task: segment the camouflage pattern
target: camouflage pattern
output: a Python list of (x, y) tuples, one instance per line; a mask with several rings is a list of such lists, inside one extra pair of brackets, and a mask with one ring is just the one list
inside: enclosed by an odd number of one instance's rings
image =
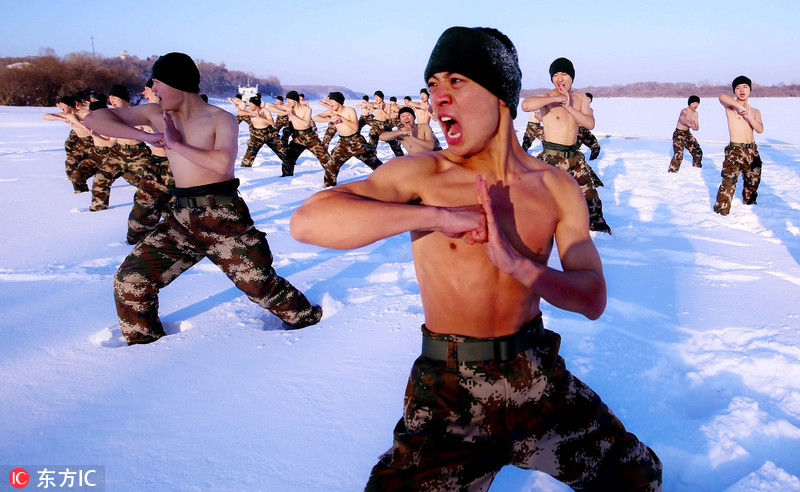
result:
[(586, 128), (582, 126), (578, 126), (577, 142), (590, 148), (590, 156), (589, 160), (595, 160), (599, 155), (601, 148), (595, 136)]
[(245, 121), (249, 126), (251, 123), (251, 116), (249, 115), (238, 115), (236, 116), (237, 120), (237, 123), (240, 124)]
[(65, 164), (65, 168), (66, 174), (68, 178), (77, 166), (80, 161), (79, 160), (76, 162), (74, 157), (72, 156), (74, 148), (76, 144), (79, 139), (75, 131), (71, 129), (69, 134), (64, 144), (65, 151), (66, 155)]
[[(373, 118), (370, 123), (369, 140), (369, 144), (377, 148), (377, 144), (379, 140), (379, 135), (387, 131), (392, 131), (393, 128), (388, 121), (378, 120)], [(399, 157), (405, 155), (398, 141), (396, 140), (392, 140), (387, 142), (395, 155)]]
[(682, 163), (684, 155), (684, 148), (688, 150), (693, 158), (693, 167), (702, 167), (702, 159), (703, 153), (697, 141), (689, 130), (682, 130), (676, 129), (673, 133), (673, 150), (674, 154), (669, 165), (668, 172), (678, 172)]
[[(249, 299), (273, 313), (292, 328), (297, 328), (318, 322), (321, 316), (320, 308), (311, 306), (306, 297), (286, 280), (278, 275), (272, 267), (273, 258), (265, 234), (255, 228), (247, 207), (241, 197), (235, 197), (231, 203), (192, 207), (180, 207), (176, 200), (172, 201), (165, 219), (149, 234), (137, 244), (114, 275), (114, 295), (121, 330), (128, 344), (152, 342), (165, 335), (158, 314), (158, 292), (189, 268), (206, 257), (219, 267)], [(238, 185), (238, 180), (229, 181)]]
[(150, 162), (150, 150), (145, 144), (128, 146), (115, 146), (110, 149), (98, 168), (93, 181), (90, 211), (97, 211), (106, 210), (109, 205), (111, 187), (114, 181), (120, 177), (124, 178), (128, 183), (137, 188), (142, 177), (147, 174)]
[(533, 143), (533, 141), (537, 139), (544, 142), (544, 130), (541, 123), (537, 123), (529, 121), (527, 125), (526, 130), (521, 143), (522, 148), (527, 152)]
[(247, 150), (241, 162), (241, 167), (251, 167), (257, 154), (265, 143), (282, 161), (285, 159), (286, 149), (279, 137), (276, 129), (271, 124), (265, 128), (261, 129), (250, 127), (250, 138), (247, 145)]
[(127, 242), (134, 245), (155, 228), (163, 216), (167, 215), (167, 207), (172, 197), (170, 191), (175, 185), (174, 179), (167, 158), (163, 156), (156, 156), (151, 154), (149, 172), (140, 181), (134, 196), (134, 203), (128, 218)]
[(336, 135), (337, 131), (335, 124), (331, 122), (329, 123), (325, 133), (322, 140), (322, 144), (327, 150), (332, 139)]
[(602, 204), (596, 188), (604, 186), (602, 182), (591, 167), (586, 163), (585, 156), (577, 151), (562, 152), (545, 148), (537, 157), (545, 162), (568, 172), (576, 181), (585, 197), (590, 217), (590, 230), (610, 233), (610, 228), (603, 217)]
[(73, 186), (76, 192), (88, 192), (89, 190), (87, 183), (88, 179), (96, 174), (104, 160), (106, 159), (110, 152), (110, 147), (99, 147), (92, 144), (88, 151), (75, 170), (70, 177), (73, 183)]
[(360, 133), (363, 128), (363, 127), (368, 125), (371, 126), (374, 119), (374, 116), (371, 114), (366, 114), (368, 115), (363, 115), (359, 117), (359, 125), (358, 130)]
[(305, 130), (296, 131), (296, 135), (289, 144), (283, 164), (282, 173), (283, 176), (292, 176), (296, 162), (301, 153), (306, 149), (313, 153), (320, 163), (323, 168), (327, 173), (332, 171), (329, 154), (326, 147), (322, 145), (316, 132), (309, 128)]
[[(288, 147), (290, 137), (294, 137), (297, 133), (294, 128), (290, 120), (288, 115), (280, 115), (276, 117), (274, 126), (277, 132), (278, 131), (280, 135), (280, 139), (285, 147)], [(281, 133), (281, 128), (283, 130)]]
[[(629, 432), (595, 392), (567, 370), (564, 360), (559, 355), (560, 335), (544, 329), (531, 347), (507, 362), (493, 360), (472, 362), (455, 360), (439, 361), (420, 356), (411, 369), (404, 401), (404, 413), (394, 429), (394, 444), (373, 468), (366, 491), (404, 490), (429, 491), (486, 491), (501, 468), (509, 464), (546, 473), (577, 490), (619, 491), (642, 490), (661, 491), (662, 465), (655, 453)], [(470, 339), (462, 336), (434, 334), (423, 328), (425, 336), (446, 341), (454, 346)]]
[(326, 170), (324, 183), (326, 187), (337, 185), (337, 179), (340, 168), (350, 157), (355, 157), (363, 162), (373, 170), (377, 169), (383, 163), (377, 158), (375, 147), (367, 143), (364, 137), (361, 134), (357, 133), (350, 136), (340, 137), (338, 142), (331, 155), (332, 164), (330, 170)]
[(728, 215), (731, 207), (731, 201), (734, 195), (739, 174), (743, 175), (743, 183), (742, 198), (744, 203), (748, 205), (756, 204), (758, 194), (757, 190), (761, 180), (762, 162), (756, 144), (750, 144), (730, 143), (725, 149), (725, 159), (723, 163), (721, 173), (722, 181), (719, 187), (713, 211), (722, 215)]
[[(75, 193), (88, 192), (88, 187), (85, 180), (94, 173), (88, 176), (82, 181), (72, 179), (73, 175), (80, 165), (81, 162), (92, 154), (94, 145), (91, 136), (80, 138), (76, 137), (70, 145), (65, 162), (66, 173), (68, 177), (72, 182)], [(68, 148), (65, 142), (65, 150)], [(70, 135), (75, 134), (72, 131)]]

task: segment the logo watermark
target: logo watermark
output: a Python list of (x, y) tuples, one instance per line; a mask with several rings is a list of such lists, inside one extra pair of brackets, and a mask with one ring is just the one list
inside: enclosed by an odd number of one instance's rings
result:
[(49, 490), (58, 491), (62, 490), (96, 492), (105, 491), (105, 465), (30, 465), (16, 466), (0, 465), (0, 476), (6, 476), (8, 481), (0, 482), (0, 491), (27, 490)]

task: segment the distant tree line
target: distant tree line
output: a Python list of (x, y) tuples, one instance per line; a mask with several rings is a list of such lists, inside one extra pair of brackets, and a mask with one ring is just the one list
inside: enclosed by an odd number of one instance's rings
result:
[[(627, 97), (638, 98), (671, 97), (684, 98), (694, 94), (700, 97), (711, 97), (716, 98), (723, 93), (732, 93), (731, 85), (716, 85), (709, 82), (702, 82), (698, 84), (692, 83), (637, 82), (629, 84), (619, 84), (601, 87), (593, 86), (572, 89), (591, 93), (595, 97)], [(788, 85), (782, 83), (774, 86), (765, 86), (753, 83), (752, 97), (800, 97), (800, 85), (796, 84)], [(539, 89), (522, 89), (521, 97), (527, 97), (548, 92), (553, 88), (543, 88)]]
[[(158, 56), (141, 59), (135, 56), (124, 56), (109, 58), (98, 56), (86, 52), (72, 53), (59, 58), (52, 49), (45, 49), (39, 56), (19, 57), (0, 57), (0, 105), (19, 106), (53, 106), (59, 97), (87, 90), (105, 93), (112, 84), (121, 84), (127, 87), (132, 96), (140, 93), (151, 72), (152, 66)], [(231, 96), (237, 93), (240, 86), (258, 84), (260, 93), (267, 95), (281, 94), (283, 89), (278, 78), (274, 76), (261, 78), (249, 73), (227, 69), (224, 64), (216, 64), (198, 60), (197, 64), (201, 75), (200, 91), (211, 96)]]

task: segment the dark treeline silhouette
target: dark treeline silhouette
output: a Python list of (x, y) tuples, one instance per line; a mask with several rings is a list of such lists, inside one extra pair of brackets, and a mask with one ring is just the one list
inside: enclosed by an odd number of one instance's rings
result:
[[(0, 105), (19, 106), (53, 106), (59, 97), (88, 89), (104, 94), (112, 84), (123, 84), (133, 96), (140, 93), (150, 74), (152, 66), (157, 56), (141, 59), (135, 56), (107, 58), (84, 52), (72, 53), (59, 58), (52, 49), (46, 49), (39, 56), (21, 57), (0, 57)], [(263, 79), (250, 73), (226, 69), (225, 64), (215, 64), (198, 60), (197, 64), (201, 75), (201, 92), (214, 96), (231, 96), (237, 92), (239, 86), (259, 84), (259, 92), (265, 95), (276, 95), (283, 92), (279, 79), (273, 75)]]
[[(638, 82), (627, 84), (620, 84), (609, 86), (592, 86), (573, 89), (591, 93), (595, 97), (631, 97), (635, 98), (676, 97), (683, 98), (694, 94), (700, 97), (711, 97), (716, 98), (723, 93), (732, 93), (731, 85), (716, 85), (705, 81), (699, 84), (691, 83)], [(752, 97), (800, 97), (800, 85), (796, 84), (788, 85), (780, 84), (773, 86), (765, 86), (754, 83), (752, 93)], [(522, 89), (521, 97), (527, 97), (548, 92), (553, 88), (543, 88), (539, 89)]]

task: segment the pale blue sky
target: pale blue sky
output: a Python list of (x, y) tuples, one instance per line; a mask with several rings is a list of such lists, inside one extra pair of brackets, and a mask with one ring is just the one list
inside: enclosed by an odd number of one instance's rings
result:
[(379, 88), (389, 95), (415, 95), (423, 85), (422, 73), (433, 45), (443, 30), (454, 25), (496, 27), (508, 35), (518, 49), (523, 75), (523, 88), (549, 87), (549, 62), (564, 55), (576, 65), (575, 87), (645, 81), (726, 83), (741, 73), (762, 84), (800, 83), (800, 41), (797, 24), (800, 19), (800, 0), (776, 0), (715, 2), (674, 0), (659, 1), (586, 1), (558, 2), (493, 0), (429, 1), (408, 0), (395, 2), (351, 0), (319, 1), (170, 1), (126, 2), (91, 0), (0, 0), (0, 56), (37, 55), (41, 48), (53, 48), (60, 57), (73, 51), (92, 51), (92, 35), (96, 53), (113, 57), (123, 50), (141, 57), (181, 50), (193, 57), (262, 76), (276, 75), (283, 84), (334, 84), (370, 94)]

